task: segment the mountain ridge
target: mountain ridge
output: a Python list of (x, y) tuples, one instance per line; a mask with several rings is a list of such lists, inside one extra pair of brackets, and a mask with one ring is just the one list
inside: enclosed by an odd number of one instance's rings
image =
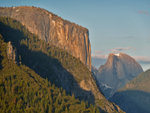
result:
[(80, 99), (75, 99), (75, 96), (73, 95), (70, 96), (66, 94), (65, 90), (62, 89), (57, 87), (49, 82), (48, 79), (45, 79), (40, 76), (31, 69), (28, 67), (24, 65), (15, 63), (14, 60), (16, 59), (12, 59), (10, 56), (11, 54), (15, 55), (14, 54), (13, 52), (12, 54), (10, 50), (8, 54), (8, 48), (13, 46), (8, 42), (4, 42), (4, 39), (0, 33), (0, 67), (1, 65), (0, 72), (0, 112), (3, 113), (17, 113), (15, 112), (22, 113), (30, 113), (32, 112), (37, 113), (41, 112), (42, 113), (59, 113), (57, 112), (66, 113), (71, 113), (78, 112), (76, 113), (85, 112), (89, 113), (94, 112), (98, 113), (99, 111), (98, 107), (91, 105), (90, 105), (86, 102), (78, 100)]
[(28, 30), (32, 33), (38, 36), (40, 40), (41, 39), (44, 40), (48, 43), (67, 51), (69, 53), (73, 56), (80, 59), (83, 63), (87, 65), (87, 66), (91, 71), (91, 47), (89, 37), (89, 33), (88, 29), (85, 28), (78, 25), (65, 20), (48, 11), (44, 9), (34, 7), (22, 6), (20, 7), (14, 7), (4, 8), (0, 8), (0, 16), (3, 16), (10, 17), (20, 22), (27, 27)]
[(32, 69), (43, 78), (47, 78), (49, 80), (57, 86), (61, 87), (66, 90), (67, 93), (72, 94), (74, 93), (75, 97), (80, 99), (81, 100), (89, 100), (87, 101), (93, 104), (93, 102), (98, 106), (99, 106), (102, 112), (122, 112), (120, 108), (116, 105), (111, 103), (107, 100), (105, 98), (99, 91), (95, 82), (90, 72), (84, 64), (78, 59), (72, 56), (68, 53), (52, 45), (45, 43), (45, 41), (41, 40), (34, 35), (28, 32), (19, 22), (9, 18), (0, 17), (0, 27), (1, 31), (0, 32), (6, 37), (5, 40), (6, 42), (12, 41), (12, 43), (17, 49), (17, 54), (21, 56), (21, 60), (23, 64), (28, 66)]
[(149, 84), (150, 76), (150, 69), (148, 69), (148, 70), (142, 73), (135, 78), (129, 82), (122, 88), (118, 91), (131, 90), (139, 90), (147, 92), (150, 92)]
[[(126, 54), (122, 53), (114, 54), (115, 53), (110, 53), (108, 57), (107, 62), (99, 68), (97, 75), (95, 75), (97, 79), (99, 82), (99, 83), (101, 87), (103, 83), (104, 84), (110, 87), (111, 89), (112, 87), (112, 91), (111, 92), (107, 93), (107, 96), (105, 95), (106, 97), (110, 98), (108, 97), (114, 94), (113, 93), (117, 91), (117, 89), (118, 89), (124, 86), (127, 82), (131, 80), (140, 73), (144, 71), (143, 70), (142, 68), (133, 58)], [(108, 94), (110, 93), (110, 95)]]
[(149, 89), (150, 83), (150, 69), (142, 73), (136, 77), (128, 83), (122, 88), (118, 90), (119, 91), (115, 93), (110, 99), (110, 101), (114, 102), (115, 103), (121, 107), (125, 112), (129, 113), (133, 112), (131, 113), (149, 113), (150, 111), (149, 104), (150, 106), (150, 87)]

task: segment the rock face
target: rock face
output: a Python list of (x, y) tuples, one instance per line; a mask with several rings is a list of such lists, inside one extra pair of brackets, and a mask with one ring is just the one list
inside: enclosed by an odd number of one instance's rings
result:
[(16, 62), (16, 51), (13, 47), (10, 41), (9, 41), (7, 45), (7, 56), (9, 60), (12, 60), (15, 64)]
[(86, 64), (89, 69), (91, 69), (91, 47), (89, 39), (89, 34), (88, 29), (85, 28), (70, 22), (63, 19), (45, 10), (40, 8), (30, 7), (12, 7), (10, 8), (0, 8), (0, 16), (5, 16), (10, 17), (17, 20), (27, 27), (27, 29), (31, 32), (37, 35), (40, 39), (44, 40), (48, 43), (65, 50), (69, 53), (77, 58), (78, 58), (85, 64)]
[[(143, 71), (142, 67), (131, 57), (125, 54), (121, 53), (117, 54), (110, 54), (106, 63), (107, 64), (102, 65), (99, 69), (99, 71), (97, 75), (96, 73), (96, 77), (100, 85), (100, 87), (102, 87), (103, 92), (107, 98), (108, 98), (113, 95), (115, 91), (116, 91), (120, 88), (124, 86), (127, 82), (131, 80)], [(109, 93), (110, 92), (108, 95), (107, 86), (109, 89)], [(110, 89), (111, 89), (113, 90), (110, 91)], [(103, 87), (106, 86), (105, 88)]]
[[(75, 97), (81, 100), (85, 100), (91, 104), (96, 104), (100, 109), (100, 111), (104, 112), (114, 113), (119, 112), (121, 113), (122, 111), (118, 106), (110, 102), (103, 96), (99, 90), (95, 81), (91, 73), (87, 67), (78, 59), (67, 53), (67, 52), (48, 44), (44, 41), (36, 39), (39, 37), (34, 37), (28, 30), (23, 27), (20, 23), (13, 19), (4, 17), (0, 17), (0, 34), (4, 35), (5, 36), (4, 40), (9, 41), (11, 41), (14, 46), (15, 47), (18, 54), (21, 58), (21, 62), (32, 69), (41, 76), (41, 77), (46, 78), (53, 84), (58, 87), (65, 89), (67, 94), (74, 94)], [(23, 36), (28, 36), (24, 38)]]

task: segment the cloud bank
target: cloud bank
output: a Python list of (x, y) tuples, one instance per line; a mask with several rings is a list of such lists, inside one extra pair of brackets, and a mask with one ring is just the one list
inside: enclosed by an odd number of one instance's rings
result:
[(133, 58), (137, 61), (141, 63), (150, 64), (150, 57), (144, 56), (133, 56)]
[[(150, 57), (146, 56), (130, 56), (132, 57), (137, 61), (141, 63), (146, 63), (150, 64)], [(92, 58), (94, 58), (102, 60), (106, 60), (108, 57), (108, 55), (98, 55), (94, 54), (96, 55), (92, 54), (92, 56), (91, 54)]]
[[(96, 66), (97, 67), (104, 64), (107, 60), (108, 56), (108, 53), (116, 53), (114, 54), (118, 53), (122, 53), (120, 52), (125, 53), (129, 51), (135, 51), (136, 49), (132, 47), (116, 47), (118, 48), (114, 48), (106, 51), (107, 52), (101, 51), (95, 51), (94, 54), (90, 55), (92, 56), (92, 65)], [(142, 56), (138, 55), (140, 56), (130, 56), (132, 57), (139, 63), (142, 65), (142, 68), (144, 65), (148, 65), (150, 69), (150, 56)]]
[(94, 58), (105, 59), (107, 59), (108, 55), (96, 54), (94, 54), (90, 55)]
[[(92, 65), (96, 67), (98, 69), (100, 66), (105, 64), (107, 60), (108, 56), (109, 55), (92, 55)], [(150, 57), (146, 56), (130, 56), (132, 57), (140, 64), (145, 71), (148, 69), (150, 69)]]
[(135, 50), (135, 48), (131, 47), (117, 47), (119, 48), (114, 48), (110, 50), (111, 52), (116, 53), (123, 52), (129, 50)]

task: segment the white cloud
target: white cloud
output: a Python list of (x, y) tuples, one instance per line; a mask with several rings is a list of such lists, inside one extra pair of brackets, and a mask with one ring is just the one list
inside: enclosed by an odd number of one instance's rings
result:
[(134, 59), (139, 62), (144, 63), (150, 63), (150, 57), (144, 56), (133, 56)]
[[(93, 65), (97, 68), (101, 67), (99, 66), (105, 64), (106, 60), (107, 62), (108, 55), (99, 55), (101, 54), (97, 55), (92, 54), (92, 65)], [(150, 69), (150, 57), (146, 56), (130, 56), (132, 57), (142, 66), (144, 70)]]
[[(148, 64), (150, 64), (150, 57), (146, 56), (130, 56), (132, 57), (138, 62)], [(108, 55), (97, 54), (93, 54), (91, 55), (93, 59), (94, 58), (95, 58), (103, 60), (105, 59), (105, 61), (108, 57)]]
[(94, 54), (90, 55), (94, 58), (105, 59), (107, 59), (108, 55), (96, 54)]

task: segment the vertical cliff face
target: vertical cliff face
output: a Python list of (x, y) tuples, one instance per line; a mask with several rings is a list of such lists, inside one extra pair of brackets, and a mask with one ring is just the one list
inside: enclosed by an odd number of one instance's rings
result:
[(48, 43), (65, 50), (69, 53), (77, 58), (78, 58), (85, 64), (86, 64), (89, 69), (91, 69), (91, 47), (89, 39), (89, 34), (87, 29), (85, 28), (70, 22), (65, 20), (43, 9), (32, 7), (13, 7), (11, 8), (0, 8), (0, 16), (5, 16), (10, 17), (17, 20), (27, 27), (29, 31), (37, 35), (40, 39), (44, 40)]
[[(99, 68), (99, 71), (96, 76), (97, 79), (101, 85), (100, 85), (102, 90), (106, 97), (108, 98), (114, 94), (118, 89), (124, 86), (124, 85), (135, 77), (143, 71), (142, 67), (131, 57), (126, 54), (122, 53), (118, 53), (120, 54), (111, 54), (108, 56), (108, 60), (107, 60), (106, 64), (105, 64)], [(107, 96), (108, 88), (109, 89), (109, 93)], [(101, 87), (105, 86), (105, 88), (103, 88)]]
[[(4, 40), (9, 43), (8, 44), (8, 50), (7, 50), (10, 56), (12, 56), (11, 54), (14, 49), (12, 48), (17, 48), (15, 49), (18, 54), (19, 55), (14, 55), (19, 57), (19, 62), (20, 60), (22, 64), (27, 66), (34, 70), (37, 73), (43, 78), (48, 78), (46, 79), (52, 83), (50, 84), (54, 84), (58, 87), (65, 89), (67, 94), (74, 94), (75, 97), (81, 100), (85, 100), (91, 104), (95, 104), (99, 107), (101, 111), (104, 111), (109, 113), (113, 113), (122, 112), (120, 108), (107, 100), (105, 98), (101, 93), (98, 88), (94, 78), (93, 77), (91, 73), (83, 63), (78, 59), (67, 53), (67, 52), (48, 44), (44, 41), (40, 40), (34, 35), (33, 35), (19, 22), (13, 19), (4, 17), (0, 17), (0, 33), (2, 36), (0, 35), (0, 42), (3, 35), (4, 36), (5, 36)], [(0, 63), (3, 56), (0, 55)], [(39, 81), (35, 81), (35, 82), (39, 84)], [(1, 47), (0, 45), (0, 49), (2, 49)], [(2, 68), (1, 64), (0, 68)], [(48, 84), (44, 84), (42, 85), (46, 85)]]

